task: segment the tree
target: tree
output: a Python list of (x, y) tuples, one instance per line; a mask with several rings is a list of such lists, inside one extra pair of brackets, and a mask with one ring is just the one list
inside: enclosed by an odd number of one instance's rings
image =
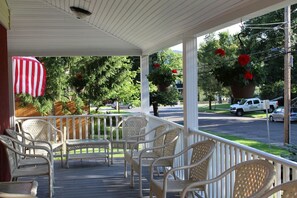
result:
[(104, 101), (111, 98), (116, 99), (120, 101), (125, 101), (139, 97), (139, 84), (133, 82), (136, 75), (136, 71), (131, 71), (132, 66), (130, 60), (126, 57), (112, 56), (114, 57), (84, 57), (80, 59), (77, 63), (77, 68), (72, 71), (71, 83), (75, 88), (76, 92), (85, 102), (89, 104), (91, 103), (97, 106), (102, 106)]
[[(71, 92), (69, 92), (69, 87), (67, 83), (69, 76), (66, 74), (73, 63), (72, 58), (60, 57), (43, 57), (38, 59), (43, 62), (47, 73), (46, 82), (46, 88), (44, 96), (37, 97), (35, 98), (27, 94), (19, 94), (17, 96), (20, 100), (22, 105), (24, 106), (28, 104), (32, 104), (42, 115), (55, 114), (54, 109), (54, 102), (59, 101), (66, 102), (70, 100), (71, 96)], [(77, 102), (78, 105), (82, 103)]]
[(226, 92), (223, 88), (224, 84), (220, 83), (216, 78), (213, 72), (213, 70), (218, 63), (214, 62), (213, 56), (216, 49), (220, 48), (224, 48), (225, 51), (231, 54), (235, 53), (237, 46), (235, 43), (234, 37), (227, 32), (223, 32), (219, 34), (219, 38), (217, 39), (214, 34), (207, 35), (204, 43), (202, 43), (198, 51), (198, 67), (199, 67), (198, 71), (199, 79), (203, 79), (198, 82), (198, 86), (203, 90), (208, 100), (209, 104), (209, 109), (212, 109), (211, 102), (214, 98), (216, 94), (221, 98), (223, 94), (226, 94)]
[[(102, 106), (105, 100), (112, 98), (122, 101), (139, 100), (140, 97), (139, 84), (135, 78), (138, 71), (132, 71), (131, 61), (126, 57), (43, 57), (39, 60), (44, 63), (47, 73), (47, 83), (45, 95), (41, 97), (33, 98), (32, 96), (20, 94), (19, 97), (21, 100), (23, 105), (29, 104), (33, 104), (42, 115), (48, 114), (54, 110), (53, 106), (56, 101), (60, 101), (65, 104), (69, 101), (75, 101), (76, 106), (76, 110), (75, 114), (79, 114), (83, 112), (83, 107), (87, 104), (93, 103), (98, 106)], [(71, 113), (65, 108), (64, 109), (66, 113)], [(68, 107), (65, 105), (62, 107)]]
[[(266, 14), (262, 16), (251, 19), (245, 22), (243, 28), (242, 32), (246, 35), (248, 43), (248, 47), (253, 49), (253, 56), (257, 56), (259, 59), (264, 61), (265, 79), (263, 84), (261, 87), (261, 97), (266, 98), (273, 98), (280, 95), (278, 86), (279, 88), (280, 81), (284, 81), (284, 73), (283, 69), (284, 61), (284, 17), (284, 8), (276, 11)], [(291, 6), (292, 10), (291, 14), (292, 32), (292, 39), (293, 43), (291, 51), (294, 52), (296, 51), (296, 35), (297, 31), (296, 27), (297, 23), (296, 19), (297, 17), (297, 11), (296, 13), (297, 4)], [(292, 92), (296, 94), (297, 80), (297, 74), (296, 67), (292, 67)], [(296, 61), (296, 53), (292, 53)], [(271, 92), (267, 92), (268, 89)]]
[[(150, 103), (153, 107), (154, 114), (155, 116), (159, 116), (159, 114), (158, 109), (159, 105), (171, 105), (171, 106), (176, 104), (180, 95), (174, 83), (166, 92), (164, 92), (157, 90), (156, 86), (151, 83), (150, 84)], [(164, 67), (172, 69), (172, 70), (176, 70), (177, 73), (180, 72), (182, 73), (181, 66), (182, 68), (182, 61), (181, 54), (174, 53), (171, 49), (167, 49), (154, 54), (150, 56), (150, 63), (151, 71), (153, 68), (153, 64), (158, 63), (160, 67)], [(176, 77), (178, 77), (179, 79), (178, 73)]]

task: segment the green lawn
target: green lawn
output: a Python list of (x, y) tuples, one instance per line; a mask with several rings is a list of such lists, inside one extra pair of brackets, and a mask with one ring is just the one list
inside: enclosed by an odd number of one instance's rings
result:
[(223, 134), (219, 133), (209, 132), (210, 133), (217, 136), (233, 141), (250, 147), (266, 152), (272, 154), (279, 156), (284, 155), (288, 155), (289, 153), (286, 149), (279, 147), (267, 144), (252, 140), (246, 139), (239, 137), (236, 136)]

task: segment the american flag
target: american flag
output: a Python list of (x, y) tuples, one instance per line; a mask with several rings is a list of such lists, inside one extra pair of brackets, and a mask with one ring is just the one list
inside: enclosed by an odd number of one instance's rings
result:
[(43, 65), (34, 57), (24, 57), (14, 56), (12, 59), (13, 63), (14, 79), (14, 93), (19, 94), (21, 93), (26, 94), (26, 93), (31, 95), (34, 97), (39, 96), (43, 96), (45, 92), (46, 82), (46, 71)]

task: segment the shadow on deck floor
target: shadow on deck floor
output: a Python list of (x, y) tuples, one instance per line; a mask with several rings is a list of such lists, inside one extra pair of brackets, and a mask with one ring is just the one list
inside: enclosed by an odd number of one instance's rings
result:
[[(55, 169), (54, 198), (79, 198), (86, 197), (90, 198), (95, 197), (121, 198), (138, 197), (138, 175), (135, 176), (135, 184), (134, 188), (130, 188), (130, 171), (127, 178), (123, 177), (124, 168), (123, 159), (117, 159), (112, 166), (108, 166), (104, 161), (86, 160), (82, 161), (76, 160), (70, 160), (69, 169), (61, 167), (59, 161), (55, 161)], [(44, 198), (48, 197), (48, 177), (41, 177), (32, 178), (38, 181), (38, 192), (37, 196), (40, 198)], [(149, 197), (149, 182), (143, 177), (143, 194), (145, 197)], [(148, 169), (146, 169), (145, 177), (149, 176)], [(180, 197), (172, 195), (169, 197)]]

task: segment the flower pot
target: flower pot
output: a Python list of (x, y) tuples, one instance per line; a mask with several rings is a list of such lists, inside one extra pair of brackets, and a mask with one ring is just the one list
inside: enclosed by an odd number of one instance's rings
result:
[(162, 85), (157, 85), (158, 91), (163, 92), (165, 92), (169, 90), (169, 86), (168, 85), (160, 84)]
[(251, 83), (245, 86), (241, 86), (236, 84), (232, 85), (231, 86), (231, 90), (234, 98), (248, 98), (253, 97), (255, 89), (255, 85)]

